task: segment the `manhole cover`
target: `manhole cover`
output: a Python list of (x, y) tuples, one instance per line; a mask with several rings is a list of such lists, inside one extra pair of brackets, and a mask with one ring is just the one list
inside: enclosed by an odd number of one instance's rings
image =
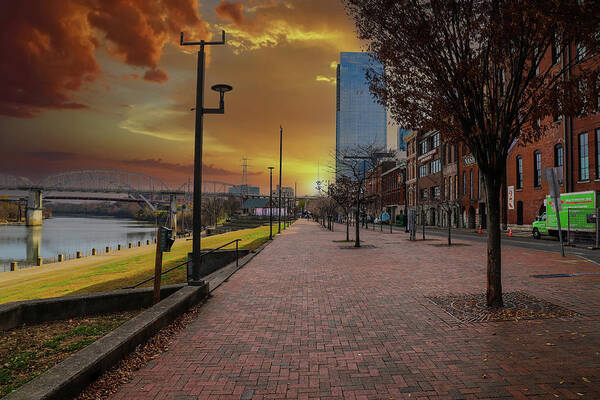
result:
[(377, 247), (373, 245), (361, 245), (360, 247), (350, 246), (340, 246), (340, 249), (373, 249)]

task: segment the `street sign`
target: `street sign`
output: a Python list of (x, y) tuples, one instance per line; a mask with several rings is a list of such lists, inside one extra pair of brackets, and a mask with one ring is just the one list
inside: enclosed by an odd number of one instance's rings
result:
[(514, 210), (514, 199), (515, 193), (514, 186), (508, 186), (507, 189), (507, 198), (508, 196), (507, 202), (507, 206), (508, 210)]
[(554, 203), (554, 207), (557, 218), (557, 224), (562, 256), (565, 257), (563, 238), (561, 226), (560, 215), (559, 213), (562, 209), (562, 202), (560, 198), (560, 189), (559, 180), (563, 181), (562, 180), (562, 168), (558, 167), (553, 168), (548, 168), (544, 169), (544, 175), (545, 179), (549, 184), (550, 197), (552, 198), (552, 203)]
[(162, 252), (170, 252), (172, 246), (175, 240), (171, 237), (172, 235), (172, 229), (167, 228), (165, 227), (161, 227), (159, 231), (159, 236), (158, 240), (159, 250)]
[[(560, 198), (560, 186), (559, 181), (562, 181), (562, 168), (558, 167), (553, 168), (548, 168), (544, 169), (544, 175), (545, 179), (549, 184), (549, 189), (550, 195), (555, 201)], [(559, 210), (561, 209), (560, 202), (558, 202)]]

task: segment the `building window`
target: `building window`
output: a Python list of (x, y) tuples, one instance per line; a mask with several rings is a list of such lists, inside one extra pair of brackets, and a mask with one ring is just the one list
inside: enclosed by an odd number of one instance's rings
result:
[(431, 188), (432, 192), (432, 196), (434, 200), (439, 200), (440, 198), (440, 188), (439, 186), (435, 186)]
[(427, 200), (428, 196), (428, 189), (421, 189), (420, 194), (421, 199), (423, 200)]
[(466, 172), (463, 172), (463, 196), (465, 196), (467, 192), (467, 185)]
[(470, 171), (470, 199), (473, 199), (474, 197), (474, 171), (472, 168)]
[(433, 135), (432, 142), (432, 149), (439, 147), (440, 143), (440, 133), (438, 132)]
[(578, 135), (579, 141), (579, 171), (580, 169), (579, 177), (580, 181), (589, 180), (589, 157), (588, 150), (589, 152), (588, 141), (588, 133), (583, 133)]
[(427, 153), (428, 149), (427, 142), (427, 140), (423, 140), (425, 141), (420, 142), (420, 146), (419, 151), (420, 149), (420, 154), (418, 155), (422, 155), (426, 153)]
[(561, 51), (560, 47), (561, 47), (560, 43), (560, 39), (558, 33), (555, 33), (553, 42), (552, 43), (551, 53), (552, 57), (552, 63), (553, 65), (557, 64), (560, 60), (560, 55)]
[(522, 189), (523, 187), (523, 169), (522, 158), (519, 154), (516, 159), (516, 185), (517, 189)]
[(428, 165), (424, 164), (419, 167), (419, 177), (424, 177), (428, 175), (427, 172), (427, 166)]
[(554, 166), (557, 167), (562, 167), (564, 162), (563, 157), (563, 148), (562, 144), (558, 143), (560, 144), (555, 145), (554, 150)]
[(541, 177), (542, 173), (541, 162), (541, 152), (537, 149), (534, 153), (534, 187), (540, 187), (541, 185)]
[(478, 172), (478, 199), (481, 199), (482, 197), (482, 175), (480, 169)]
[(595, 133), (596, 139), (596, 155), (595, 159), (596, 171), (596, 179), (600, 179), (600, 129), (596, 129)]
[(437, 160), (433, 160), (430, 165), (430, 173), (433, 174), (439, 173), (441, 170), (441, 166), (440, 159), (435, 159)]
[(585, 59), (587, 51), (586, 53), (586, 50), (585, 43), (581, 42), (580, 42), (576, 44), (576, 62), (581, 62)]

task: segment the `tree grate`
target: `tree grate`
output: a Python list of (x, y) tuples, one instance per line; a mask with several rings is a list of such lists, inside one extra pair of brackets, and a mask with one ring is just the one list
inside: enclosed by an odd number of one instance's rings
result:
[(426, 296), (427, 299), (458, 320), (463, 323), (529, 320), (553, 318), (573, 318), (579, 314), (541, 299), (534, 297), (523, 292), (509, 292), (503, 294), (504, 307), (500, 308), (488, 308), (486, 304), (486, 296), (483, 294), (468, 294), (441, 296)]

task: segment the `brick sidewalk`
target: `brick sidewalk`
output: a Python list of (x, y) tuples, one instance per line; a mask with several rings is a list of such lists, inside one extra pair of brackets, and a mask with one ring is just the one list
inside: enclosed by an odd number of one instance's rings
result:
[(599, 266), (576, 259), (563, 259), (552, 253), (506, 249), (504, 256), (504, 292), (522, 291), (579, 313), (576, 318), (461, 324), (428, 300), (426, 295), (483, 293), (485, 286), (485, 246), (475, 243), (449, 248), (432, 246), (444, 242), (443, 237), (422, 242), (408, 242), (404, 233), (361, 232), (364, 243), (378, 246), (373, 249), (341, 249), (344, 232), (327, 232), (314, 223), (301, 220), (280, 236), (251, 262), (215, 291), (212, 298), (202, 307), (198, 319), (176, 336), (170, 348), (137, 373), (132, 381), (120, 388), (114, 399), (276, 399), (280, 398), (417, 399), (468, 399), (497, 398), (538, 399), (575, 398), (600, 399), (600, 275), (550, 279), (531, 278), (535, 274), (600, 271)]

